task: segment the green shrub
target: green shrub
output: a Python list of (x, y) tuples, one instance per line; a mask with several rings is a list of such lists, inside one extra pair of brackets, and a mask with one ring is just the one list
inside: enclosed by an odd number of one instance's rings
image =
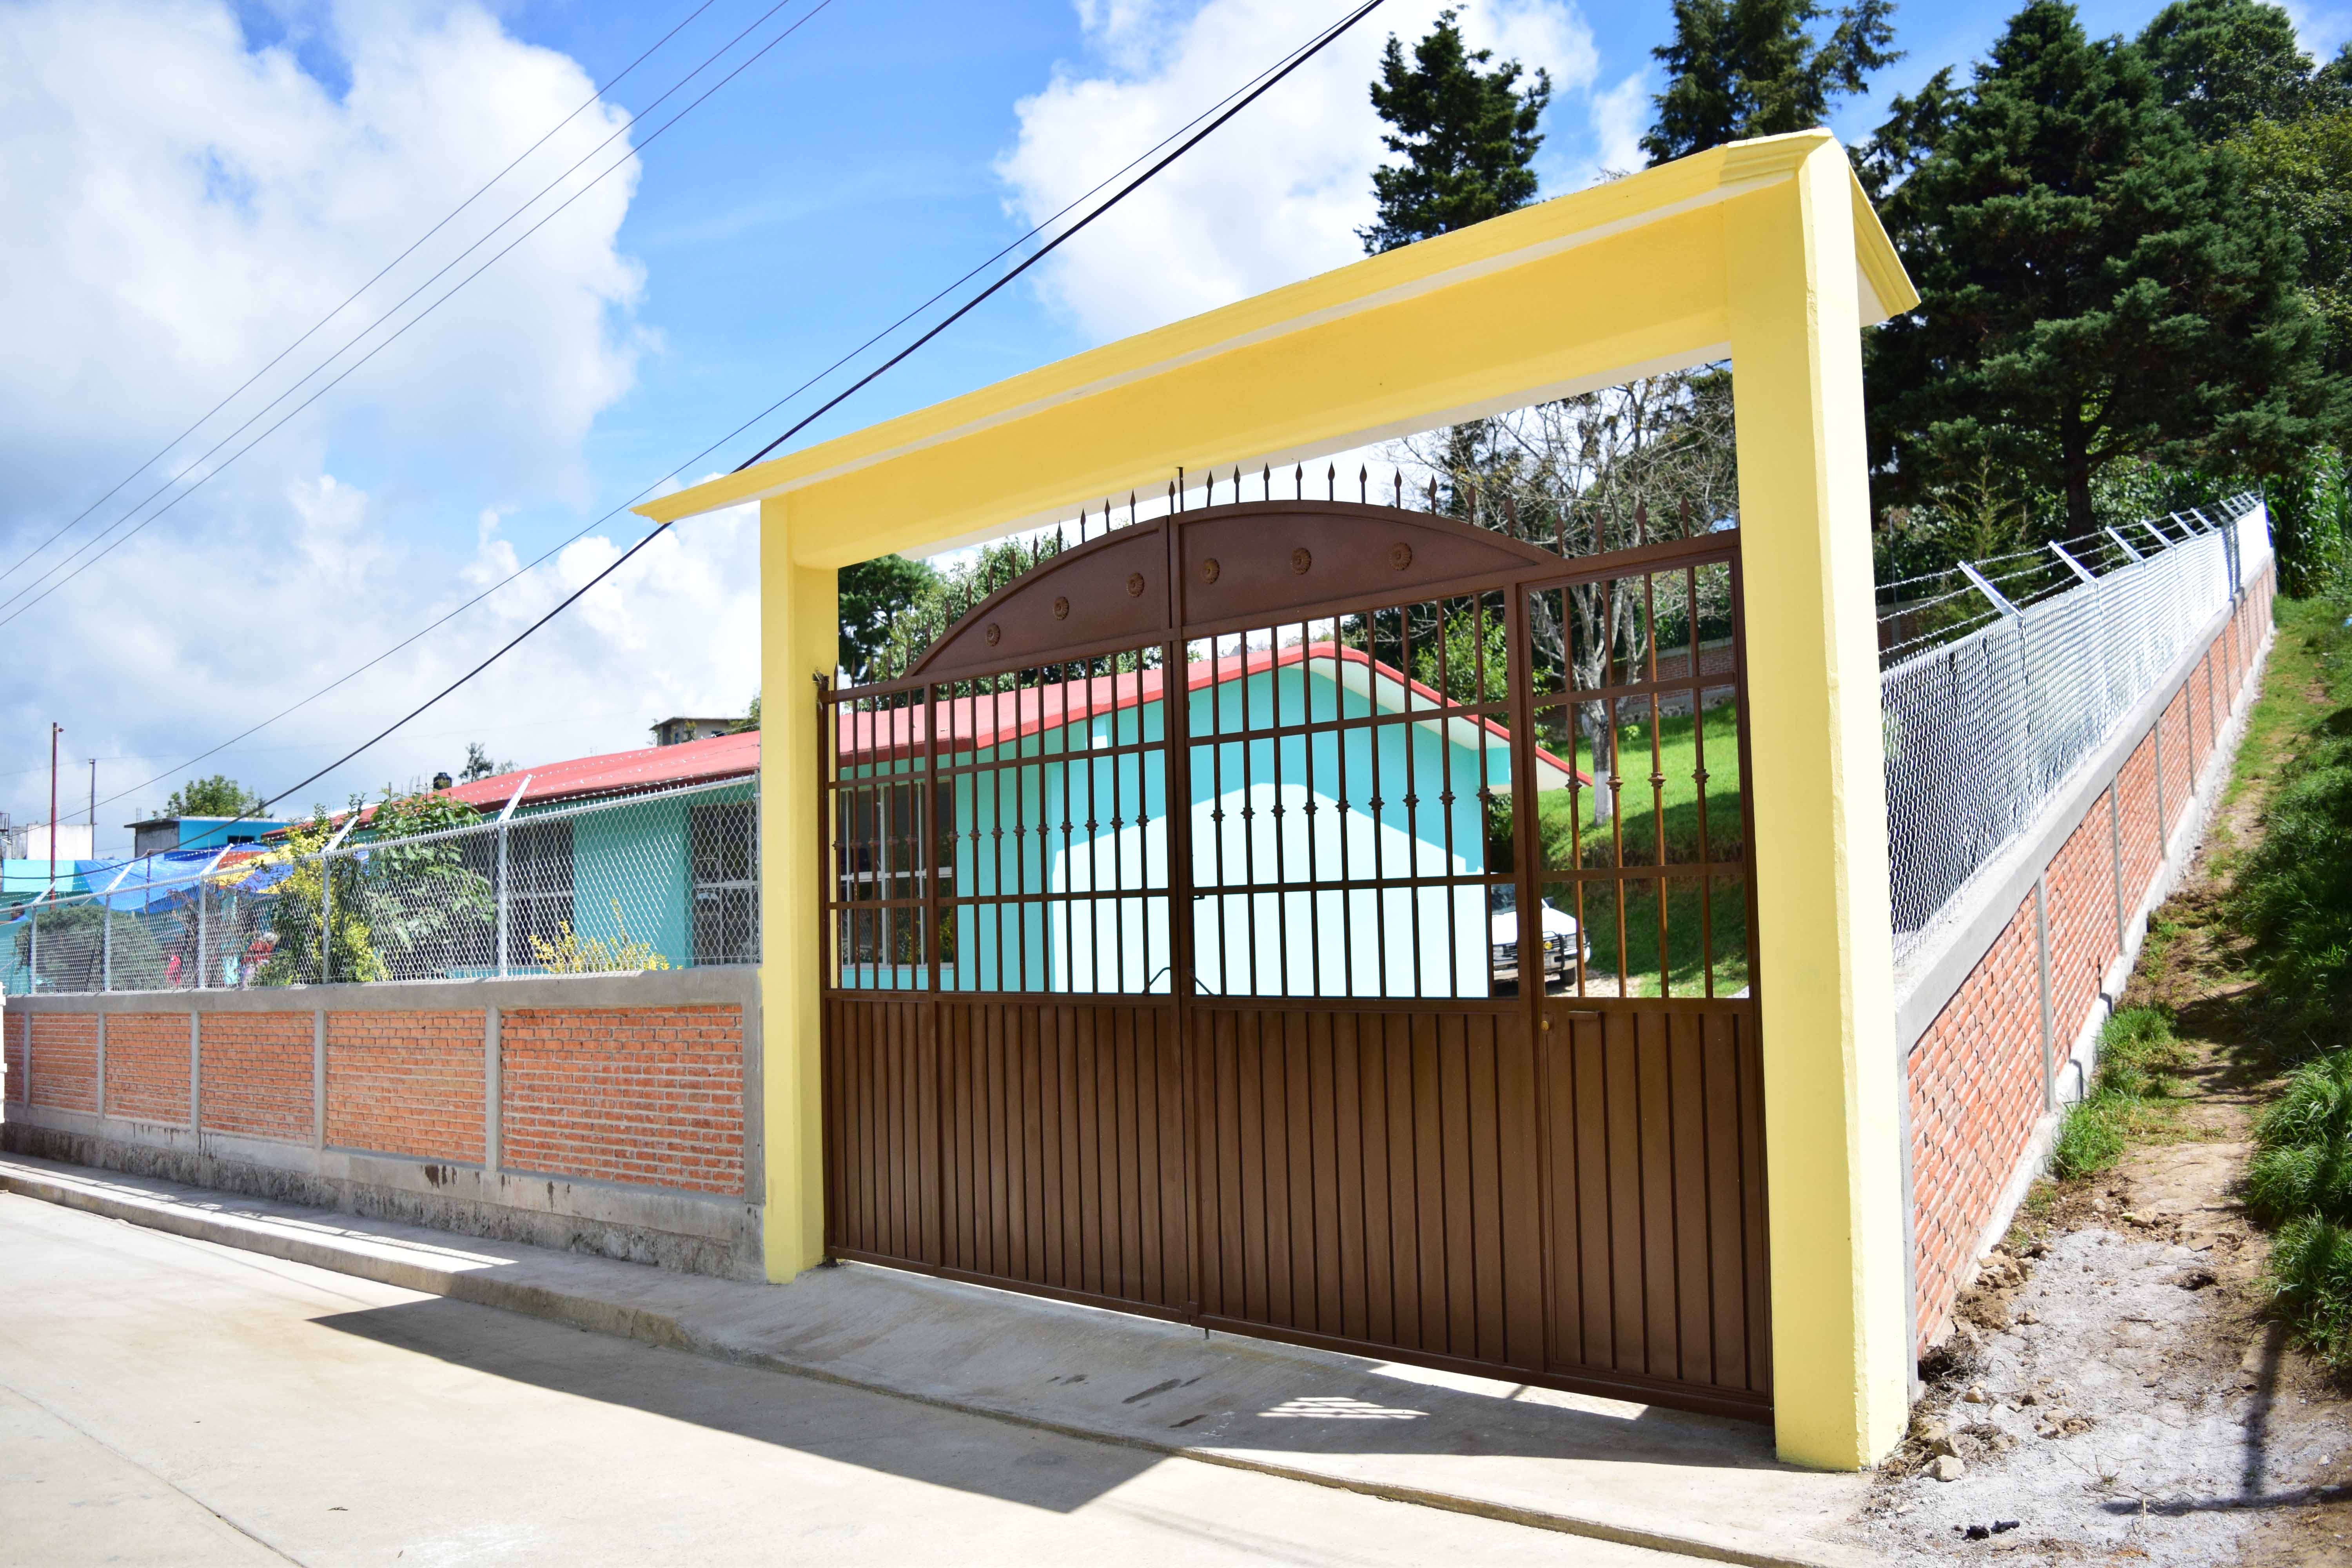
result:
[(2352, 1161), (2340, 1139), (2332, 1145), (2290, 1146), (2262, 1151), (2250, 1162), (2243, 1184), (2249, 1209), (2266, 1224), (2277, 1226), (2300, 1217), (2315, 1215), (2340, 1224), (2352, 1224)]
[(2053, 1152), (2053, 1170), (2062, 1179), (2073, 1179), (2100, 1173), (2113, 1167), (2120, 1159), (2126, 1148), (2125, 1116), (2131, 1103), (2110, 1091), (2098, 1089), (2068, 1109), (2061, 1124)]
[(2333, 1144), (2341, 1147), (2352, 1137), (2352, 1049), (2346, 1049), (2309, 1063), (2294, 1074), (2279, 1099), (2262, 1113), (2255, 1126), (2256, 1143), (2265, 1151)]
[(2278, 787), (2263, 811), (2263, 839), (2245, 858), (2231, 894), (2231, 915), (2252, 944), (2253, 963), (2273, 997), (2290, 1000), (2308, 1021), (2326, 1020), (2330, 1032), (2341, 1034), (2344, 1005), (2352, 1000), (2352, 736), (2329, 735), (2280, 770)]
[(2352, 1227), (2312, 1215), (2292, 1221), (2278, 1233), (2272, 1255), (2271, 1272), (2275, 1304), (2282, 1309), (2303, 1342), (2319, 1358), (2338, 1370), (2352, 1367)]

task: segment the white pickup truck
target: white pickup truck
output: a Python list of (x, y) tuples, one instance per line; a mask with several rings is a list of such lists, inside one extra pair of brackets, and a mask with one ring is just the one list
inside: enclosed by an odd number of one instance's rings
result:
[[(1543, 941), (1543, 976), (1547, 984), (1571, 980), (1577, 967), (1590, 957), (1590, 945), (1575, 919), (1544, 900), (1538, 905)], [(1516, 906), (1516, 888), (1508, 883), (1489, 888), (1492, 979), (1496, 984), (1517, 984), (1519, 978), (1519, 917)]]

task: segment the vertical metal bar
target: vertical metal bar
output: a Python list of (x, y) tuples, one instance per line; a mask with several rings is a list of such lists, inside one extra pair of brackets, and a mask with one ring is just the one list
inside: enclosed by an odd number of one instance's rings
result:
[(1243, 873), (1247, 889), (1245, 916), (1250, 995), (1264, 995), (1259, 972), (1258, 898), (1255, 857), (1254, 743), (1250, 696), (1250, 652), (1246, 630), (1237, 634), (1241, 746), (1243, 844)]
[(321, 878), (320, 941), (320, 984), (331, 984), (331, 953), (333, 936), (332, 878), (332, 849), (329, 847), (320, 851), (318, 861)]
[(1654, 894), (1661, 998), (1671, 994), (1667, 901), (1670, 886), (1664, 873), (1666, 854), (1661, 726), (1663, 715), (1656, 687), (1658, 679), (1657, 628), (1654, 598), (1655, 574), (1645, 571), (1642, 576), (1652, 755), (1654, 865), (1658, 874)]
[(509, 826), (502, 812), (494, 830), (496, 837), (496, 941), (497, 944), (496, 969), (499, 978), (506, 978), (509, 972), (511, 887), (510, 881)]
[(1688, 626), (1694, 755), (1693, 777), (1696, 812), (1697, 858), (1703, 869), (1700, 879), (1700, 906), (1703, 995), (1715, 997), (1715, 957), (1712, 925), (1714, 879), (1706, 793), (1707, 773), (1705, 745), (1705, 694), (1699, 637), (1698, 595), (1696, 566), (1686, 570), (1685, 604)]
[(201, 876), (195, 883), (196, 920), (195, 963), (196, 989), (202, 990), (207, 987), (206, 973), (209, 962), (208, 946), (209, 927), (208, 922), (208, 884)]
[[(1416, 744), (1412, 711), (1412, 611), (1410, 605), (1399, 608), (1400, 642), (1399, 678), (1402, 721), (1398, 728), (1404, 749), (1405, 791), (1401, 803), (1404, 805), (1404, 841), (1408, 859), (1406, 873), (1410, 913), (1412, 994), (1417, 999), (1426, 994), (1423, 966), (1423, 930), (1420, 872), (1420, 844), (1416, 823), (1419, 797), (1416, 786)], [(1473, 595), (1472, 631), (1474, 638), (1483, 638), (1483, 596)]]
[(926, 773), (920, 801), (924, 897), (922, 913), (928, 965), (927, 988), (935, 1000), (940, 989), (941, 976), (939, 883), (942, 857), (939, 829), (940, 748), (936, 682), (927, 680), (922, 689), (926, 754)]
[[(1516, 970), (1525, 1026), (1532, 1043), (1549, 1024), (1543, 1012), (1545, 994), (1538, 861), (1541, 838), (1535, 817), (1539, 805), (1536, 784), (1529, 620), (1531, 594), (1523, 584), (1509, 591), (1507, 633), (1509, 712), (1515, 902), (1518, 918)], [(1529, 983), (1529, 953), (1534, 954), (1535, 980)], [(1488, 943), (1492, 943), (1491, 918), (1486, 921)]]
[(1382, 817), (1385, 806), (1381, 782), (1381, 721), (1378, 696), (1380, 661), (1377, 626), (1378, 609), (1367, 612), (1368, 705), (1366, 731), (1370, 743), (1370, 795), (1366, 801), (1370, 809), (1374, 893), (1377, 995), (1391, 996), (1386, 922), (1388, 890), (1384, 886), (1385, 857)]
[[(1444, 874), (1450, 879), (1457, 874), (1459, 861), (1456, 852), (1454, 810), (1456, 798), (1451, 764), (1454, 749), (1448, 731), (1454, 702), (1445, 624), (1446, 607), (1441, 600), (1438, 608), (1440, 622), (1436, 648), (1441, 816), (1443, 827)], [(1449, 879), (1445, 895), (1448, 964), (1448, 996), (1462, 996), (1460, 911), (1461, 889)], [(1479, 762), (1483, 776), (1486, 718), (1483, 709), (1486, 692), (1482, 671), (1474, 658), (1478, 682), (1471, 700), (1481, 706), (1474, 711), (1471, 727), (1477, 739)], [(1489, 981), (1486, 990), (1491, 991), (1491, 917), (1487, 912), (1488, 889), (1478, 888), (1479, 910), (1476, 918), (1482, 952), (1487, 952)]]
[[(26, 994), (37, 994), (39, 988), (39, 906), (36, 902), (29, 915), (30, 928), (28, 937), (29, 958), (26, 988)], [(26, 1026), (26, 1058), (29, 1076), (30, 1052), (29, 1022)]]
[[(1311, 625), (1302, 621), (1300, 628), (1302, 692), (1306, 728), (1302, 739), (1304, 756), (1304, 809), (1307, 814), (1307, 881), (1319, 888), (1321, 880), (1316, 827), (1320, 808), (1316, 786), (1312, 653), (1314, 646)], [(1324, 981), (1320, 919), (1323, 894), (1319, 890), (1308, 896), (1309, 952), (1312, 959), (1310, 994), (1318, 997), (1329, 994)], [(1339, 667), (1336, 658), (1331, 664), (1335, 701), (1334, 720), (1339, 719)], [(1340, 731), (1332, 731), (1345, 744)]]

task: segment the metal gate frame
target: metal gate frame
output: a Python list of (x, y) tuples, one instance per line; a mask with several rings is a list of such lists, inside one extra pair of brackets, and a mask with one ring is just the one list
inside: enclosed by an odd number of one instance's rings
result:
[[(1730, 670), (1702, 674), (1694, 603), (1687, 675), (1661, 681), (1653, 637), (1649, 671), (1600, 693), (1611, 706), (1687, 687), (1695, 711), (1707, 689), (1734, 689), (1740, 778), (1749, 777), (1737, 531), (1575, 558), (1430, 512), (1330, 500), (1235, 501), (1118, 528), (1046, 561), (972, 607), (902, 679), (839, 690), (820, 681), (818, 795), (826, 1254), (1345, 1352), (1760, 1419), (1770, 1417), (1769, 1269), (1764, 1249), (1760, 1077), (1753, 981), (1738, 997), (1600, 997), (1582, 993), (1557, 998), (1524, 984), (1516, 998), (1196, 997), (1192, 813), (1176, 803), (1193, 778), (1190, 702), (1169, 685), (1192, 641), (1399, 604), (1500, 594), (1506, 615), (1518, 954), (1543, 952), (1530, 598), (1548, 590), (1678, 567), (1728, 565), (1734, 649)], [(1490, 1265), (1520, 1299), (1540, 1282), (1540, 1349), (1519, 1332), (1492, 1354), (1483, 1322), (1468, 1332), (1479, 1353), (1435, 1350), (1387, 1334), (1307, 1330), (1229, 1298), (1203, 1301), (1209, 1137), (1217, 1133), (1210, 1060), (1244, 1032), (1289, 1039), (1319, 1027), (1336, 1062), (1342, 1014), (1360, 1052), (1400, 1049), (1360, 1037), (1404, 1034), (1417, 1060), (1476, 1055), (1465, 1034), (1487, 1030), (1495, 1080), (1513, 1069), (1528, 1077), (1519, 1174), (1533, 1177), (1534, 1210), (1502, 1191)], [(940, 990), (940, 690), (950, 682), (1148, 647), (1160, 657), (1162, 733), (1156, 752), (1164, 791), (1170, 986), (1167, 994)], [(1049, 1022), (1073, 1040), (1082, 1031), (1122, 1060), (1151, 1059), (1141, 1084), (1159, 1089), (1159, 1106), (1114, 1109), (1114, 1142), (1129, 1198), (1113, 1228), (1159, 1231), (1142, 1285), (1131, 1289), (1071, 1289), (1026, 1266), (969, 1268), (950, 1260), (951, 1233), (981, 1223), (975, 1205), (959, 1220), (954, 1171), (1003, 1183), (1017, 1158), (1003, 1138), (1042, 1139), (1043, 1098), (1076, 1090), (1003, 1072), (1005, 1030), (1041, 1040)], [(908, 758), (921, 749), (915, 840), (921, 899), (860, 904), (920, 904), (927, 978), (909, 988), (844, 987), (832, 949), (844, 912), (836, 758), (847, 704), (904, 700)], [(1647, 1174), (1629, 1205), (1612, 1188), (1597, 1224), (1615, 1268), (1674, 1273), (1696, 1247), (1703, 1273), (1727, 1260), (1738, 1279), (1728, 1356), (1720, 1304), (1698, 1378), (1625, 1366), (1616, 1343), (1630, 1329), (1637, 1362), (1659, 1315), (1654, 1306), (1601, 1302), (1612, 1363), (1597, 1365), (1573, 1297), (1588, 1293), (1584, 1227), (1592, 1209), (1582, 1139), (1666, 1144), (1634, 1153), (1664, 1173), (1663, 1233), (1654, 1234)], [(977, 1085), (1023, 1125), (950, 1126), (958, 1089)], [(1746, 940), (1755, 932), (1752, 802), (1741, 789)], [(1696, 1160), (1699, 1226), (1738, 1234), (1693, 1236), (1681, 1207)], [(1059, 1188), (1024, 1200), (1065, 1231)], [(1502, 1090), (1490, 1083), (1500, 1143), (1511, 1138)], [(1454, 1213), (1420, 1237), (1452, 1247)], [(1663, 944), (1665, 876), (1662, 840), (1656, 880)]]

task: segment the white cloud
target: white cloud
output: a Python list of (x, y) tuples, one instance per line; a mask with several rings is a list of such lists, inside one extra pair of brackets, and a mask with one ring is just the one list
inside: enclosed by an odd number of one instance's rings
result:
[(1590, 110), (1595, 149), (1592, 168), (1596, 177), (1635, 171), (1645, 163), (1639, 139), (1649, 123), (1653, 108), (1645, 71), (1636, 70), (1614, 87), (1592, 95)]
[(2299, 42), (2305, 50), (2323, 59), (2329, 58), (2352, 37), (2352, 10), (2333, 6), (2324, 7), (2312, 5), (2304, 0), (2285, 0), (2284, 7), (2296, 31)]
[[(1445, 0), (1412, 0), (1383, 8), (1159, 176), (1039, 268), (1041, 294), (1097, 341), (1151, 327), (1347, 263), (1363, 254), (1355, 232), (1372, 219), (1370, 172), (1384, 156), (1367, 89), (1390, 31), (1409, 44), (1424, 34)], [(1062, 68), (1042, 91), (1019, 102), (1020, 137), (997, 163), (1012, 211), (1025, 223), (1038, 222), (1237, 87), (1244, 78), (1334, 18), (1328, 0), (1208, 0), (1186, 9), (1155, 0), (1077, 0), (1078, 17), (1098, 60), (1087, 72)], [(1564, 99), (1589, 92), (1599, 68), (1590, 27), (1568, 0), (1486, 0), (1460, 7), (1470, 43), (1549, 70)]]
[[(289, 47), (252, 47), (226, 0), (29, 0), (0, 9), (0, 274), (8, 279), (9, 321), (0, 351), (0, 569), (15, 561), (316, 320), (594, 90), (576, 61), (513, 38), (477, 0), (342, 0), (304, 16), (305, 58), (338, 57), (332, 86), (308, 73)], [(586, 497), (583, 437), (635, 379), (641, 269), (616, 245), (638, 173), (632, 160), (294, 422), (124, 547), (6, 627), (8, 685), (0, 705), (0, 805), (25, 814), (47, 783), (22, 775), (51, 717), (66, 722), (72, 754), (184, 756), (273, 712), (514, 568), (513, 517), (560, 513)], [(446, 732), (463, 729), (520, 762), (643, 742), (645, 724), (677, 709), (740, 710), (757, 678), (753, 526), (704, 519), (662, 540), (500, 667), (352, 772), (403, 780), (463, 755)], [(621, 519), (377, 671), (215, 763), (251, 784), (282, 784), (355, 742), (529, 623), (638, 535)], [(596, 103), (180, 453), (191, 457), (621, 125), (620, 110)], [(89, 520), (107, 522), (162, 477), (135, 483)], [(128, 762), (103, 770), (100, 793), (134, 782)], [(626, 152), (620, 139), (553, 198)], [(34, 578), (55, 553), (0, 584), (4, 599)], [(444, 280), (445, 287), (518, 231), (511, 227)], [(102, 807), (101, 846), (128, 815)]]

